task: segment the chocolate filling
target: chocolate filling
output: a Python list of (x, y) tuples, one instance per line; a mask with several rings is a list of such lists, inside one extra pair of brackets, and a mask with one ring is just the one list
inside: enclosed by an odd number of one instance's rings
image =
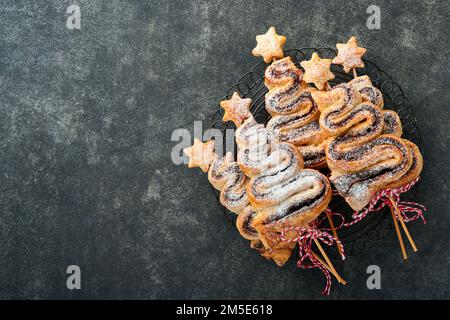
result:
[(392, 145), (396, 147), (401, 150), (405, 158), (407, 156), (406, 151), (401, 143), (397, 140), (391, 138), (385, 137), (379, 137), (349, 151), (341, 153), (335, 149), (338, 145), (351, 140), (345, 136), (341, 136), (333, 140), (329, 145), (329, 153), (330, 157), (334, 160), (342, 160), (349, 161), (360, 160), (364, 154), (374, 147), (379, 146), (384, 144), (388, 145)]
[[(288, 217), (288, 216), (300, 214), (306, 211), (310, 208), (316, 206), (316, 203), (320, 202), (323, 198), (326, 192), (326, 188), (322, 188), (318, 194), (315, 197), (298, 202), (289, 207), (283, 212), (271, 216), (266, 219), (265, 223), (270, 223), (275, 222)], [(326, 185), (322, 178), (321, 179)]]
[(252, 213), (248, 214), (246, 217), (246, 218), (243, 223), (243, 229), (247, 231), (246, 232), (253, 235), (253, 234), (257, 234), (257, 232), (255, 228), (253, 228), (251, 224), (254, 218), (255, 214), (256, 213), (252, 211)]
[[(339, 122), (333, 122), (330, 119), (331, 112), (324, 120), (324, 123), (327, 128), (332, 129), (337, 129), (346, 125), (361, 112), (369, 112), (372, 117), (372, 127), (376, 128), (381, 125), (382, 115), (380, 112), (371, 105), (365, 104), (360, 104), (347, 115), (344, 119)], [(334, 112), (335, 114), (339, 112)]]

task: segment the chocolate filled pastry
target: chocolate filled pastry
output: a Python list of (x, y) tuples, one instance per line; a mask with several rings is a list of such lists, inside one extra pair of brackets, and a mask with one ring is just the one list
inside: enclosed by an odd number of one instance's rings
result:
[[(367, 75), (363, 76), (359, 76), (347, 83), (359, 92), (362, 101), (368, 102), (382, 109), (384, 106), (384, 102), (382, 94), (380, 90), (374, 87), (369, 77)], [(397, 113), (391, 110), (383, 110), (384, 126), (383, 124), (382, 134), (392, 134), (401, 137), (402, 133), (402, 127), (401, 123), (400, 118)]]
[(229, 210), (238, 215), (236, 223), (240, 234), (245, 238), (251, 241), (259, 241), (259, 237), (256, 231), (252, 226), (255, 213), (250, 206), (246, 190), (247, 178), (233, 158), (231, 153), (227, 153), (224, 157), (218, 157), (214, 151), (214, 141), (210, 141), (203, 143), (198, 139), (194, 139), (194, 145), (183, 150), (186, 155), (190, 158), (189, 167), (200, 167), (203, 171), (208, 172), (208, 179), (215, 189), (220, 190), (220, 202)]
[(236, 141), (239, 147), (238, 162), (242, 169), (250, 178), (247, 188), (247, 193), (252, 207), (257, 213), (252, 226), (257, 230), (262, 243), (268, 252), (274, 250), (291, 249), (294, 244), (281, 241), (280, 235), (283, 230), (288, 227), (306, 226), (325, 210), (332, 196), (331, 187), (327, 178), (316, 170), (308, 169), (303, 169), (303, 161), (301, 155), (296, 147), (289, 143), (275, 141), (270, 131), (250, 117), (236, 130)]
[(332, 137), (326, 147), (327, 162), (331, 172), (330, 179), (340, 193), (354, 210), (360, 210), (369, 203), (375, 193), (390, 186), (400, 180), (408, 171), (413, 163), (412, 143), (400, 138), (402, 130), (400, 120), (395, 112), (381, 110), (382, 105), (375, 90), (369, 89), (370, 83), (357, 78), (352, 82), (339, 85), (329, 92), (313, 92), (312, 95), (322, 113), (319, 121), (322, 128)]
[(220, 202), (227, 208), (238, 215), (236, 221), (236, 226), (241, 235), (252, 243), (252, 247), (257, 248), (261, 255), (269, 259), (273, 259), (277, 265), (283, 265), (289, 257), (293, 247), (292, 245), (275, 248), (271, 250), (266, 250), (265, 246), (259, 247), (255, 245), (261, 241), (259, 234), (255, 228), (254, 224), (257, 214), (249, 203), (247, 189), (248, 179), (240, 168), (237, 162), (233, 161), (231, 153), (228, 153), (225, 157), (214, 160), (208, 173), (208, 178), (211, 184), (217, 189), (221, 191), (220, 198)]
[(394, 135), (398, 137), (401, 137), (403, 132), (402, 127), (401, 121), (399, 115), (395, 112), (391, 110), (383, 110), (384, 123), (383, 126), (382, 133), (385, 134), (390, 134)]
[(420, 174), (423, 168), (423, 158), (420, 152), (418, 147), (413, 143), (408, 140), (404, 139), (403, 140), (410, 149), (412, 159), (412, 163), (410, 167), (406, 173), (399, 179), (389, 184), (386, 188), (396, 188), (401, 187), (411, 182), (417, 178)]
[[(353, 209), (357, 211), (365, 207), (376, 193), (381, 190), (387, 188), (389, 184), (394, 182), (401, 178), (409, 169), (412, 164), (412, 159), (410, 151), (404, 140), (392, 135), (381, 135), (363, 144), (357, 144), (353, 147), (353, 136), (347, 134), (332, 140), (327, 149), (327, 156), (330, 162), (336, 161), (340, 164), (346, 163), (345, 168), (349, 167), (348, 163), (351, 163), (352, 170), (340, 169), (338, 165), (333, 165), (330, 179), (333, 183), (338, 191), (346, 200)], [(346, 151), (337, 151), (341, 148)]]
[(212, 163), (208, 173), (208, 179), (213, 186), (215, 188), (220, 191), (220, 202), (227, 208), (238, 215), (249, 203), (246, 191), (246, 186), (247, 180), (245, 175), (240, 168), (238, 164), (234, 161), (231, 153), (227, 153), (223, 158), (216, 157)]
[(378, 106), (379, 108), (383, 108), (384, 102), (382, 94), (380, 90), (373, 86), (372, 82), (368, 76), (364, 75), (365, 76), (359, 76), (348, 82), (348, 84), (360, 93), (362, 101), (370, 102), (374, 105)]
[[(358, 124), (350, 129), (344, 126), (342, 131), (350, 130), (341, 138), (350, 140), (350, 136), (359, 134), (358, 139), (367, 135), (367, 143), (361, 152), (367, 152), (358, 156), (362, 158), (371, 156), (367, 151), (372, 146), (375, 150), (365, 168), (361, 170), (359, 165), (353, 167), (353, 172), (349, 171), (346, 165), (343, 171), (332, 156), (329, 161), (336, 167), (332, 175), (332, 180), (348, 201), (354, 209), (360, 209), (376, 191), (381, 189), (398, 188), (411, 182), (419, 176), (423, 166), (423, 160), (418, 147), (408, 140), (400, 139), (402, 132), (402, 126), (399, 115), (391, 110), (382, 110), (383, 120), (380, 136), (378, 136), (373, 140), (369, 139), (369, 131), (372, 131), (371, 135), (375, 137), (380, 129), (377, 125), (371, 128), (368, 123)], [(332, 63), (341, 64), (346, 72), (353, 71), (354, 79), (347, 83), (347, 86), (358, 92), (362, 103), (369, 103), (381, 110), (384, 105), (382, 93), (374, 87), (368, 75), (357, 77), (356, 68), (364, 67), (362, 57), (367, 50), (358, 46), (356, 38), (352, 36), (347, 43), (337, 44), (338, 53)], [(321, 111), (331, 106), (337, 95), (330, 95), (328, 99), (317, 97), (326, 103), (319, 107)], [(347, 101), (349, 105), (358, 105), (358, 100)], [(363, 129), (365, 125), (368, 131), (358, 133), (358, 129)], [(334, 110), (335, 114), (341, 112), (345, 114), (344, 110)], [(397, 168), (391, 158), (397, 159)], [(346, 143), (340, 140), (341, 147)], [(377, 163), (378, 158), (383, 159)], [(352, 164), (351, 159), (348, 164)], [(347, 156), (351, 158), (348, 152)], [(408, 169), (404, 167), (405, 163)]]
[(275, 137), (279, 142), (288, 142), (298, 147), (307, 168), (316, 168), (326, 166), (325, 151), (324, 149), (326, 136), (318, 122), (320, 112), (311, 96), (311, 92), (312, 88), (307, 88), (306, 83), (302, 80), (303, 72), (295, 66), (290, 57), (287, 57), (274, 62), (265, 70), (265, 85), (270, 89), (266, 96), (266, 109), (272, 116), (267, 125), (267, 129), (272, 130)]

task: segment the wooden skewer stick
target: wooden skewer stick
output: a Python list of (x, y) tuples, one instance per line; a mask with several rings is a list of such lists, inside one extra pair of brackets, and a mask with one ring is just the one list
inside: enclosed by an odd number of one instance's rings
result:
[[(316, 245), (319, 249), (322, 255), (325, 259), (326, 263), (321, 263), (325, 265), (324, 266), (328, 265), (329, 269), (331, 269), (330, 271), (335, 275), (339, 282), (340, 282), (345, 285), (346, 283), (346, 281), (339, 275), (331, 262), (329, 258), (320, 244), (320, 242), (316, 239), (314, 239), (314, 241)], [(319, 259), (318, 259), (319, 261), (321, 260)]]
[[(327, 211), (326, 210), (326, 214), (332, 231), (333, 235), (337, 240), (338, 238), (338, 237), (334, 224), (331, 214)], [(340, 246), (336, 244), (338, 249), (339, 254), (343, 257), (343, 253)]]
[(397, 235), (401, 249), (403, 257), (403, 258), (405, 261), (408, 257), (406, 253), (405, 247), (403, 241), (398, 224), (398, 222), (395, 215), (394, 210), (392, 207), (390, 207), (393, 220)]
[(312, 252), (312, 254), (325, 268), (333, 274), (333, 275), (341, 284), (345, 285), (348, 283), (343, 279), (341, 278), (339, 274), (331, 269), (327, 263), (320, 258), (316, 253)]
[(390, 200), (398, 216), (403, 229), (414, 252), (417, 252), (418, 250), (411, 235), (410, 234), (403, 217), (401, 214), (400, 210), (399, 210), (397, 205), (394, 200), (390, 196)]
[(356, 70), (356, 68), (353, 68), (352, 70), (354, 78), (357, 78), (358, 76)]

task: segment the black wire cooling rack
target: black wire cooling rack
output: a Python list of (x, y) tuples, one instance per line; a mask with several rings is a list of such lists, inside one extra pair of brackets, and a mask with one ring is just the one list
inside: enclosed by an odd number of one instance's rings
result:
[[(381, 70), (376, 64), (369, 60), (363, 59), (365, 67), (357, 69), (358, 75), (368, 75), (376, 87), (382, 92), (384, 100), (384, 108), (396, 111), (402, 120), (403, 130), (403, 137), (415, 143), (423, 154), (422, 136), (413, 109), (409, 103), (401, 87), (385, 72)], [(370, 248), (375, 243), (384, 238), (393, 228), (392, 219), (386, 219), (389, 213), (386, 207), (383, 211), (369, 215), (360, 222), (350, 227), (338, 231), (338, 236), (343, 243), (348, 256), (355, 256)], [(241, 76), (237, 82), (229, 88), (226, 94), (221, 100), (230, 99), (233, 92), (238, 92), (242, 98), (252, 98), (251, 111), (255, 119), (260, 123), (266, 124), (270, 117), (265, 108), (265, 95), (268, 91), (264, 84), (264, 72), (267, 66), (263, 61), (253, 66), (250, 71)], [(298, 68), (303, 69), (300, 65), (301, 61), (309, 59), (315, 51), (323, 58), (333, 58), (337, 55), (333, 48), (319, 47), (321, 48), (307, 48), (286, 50), (285, 55), (290, 56)], [(222, 131), (224, 142), (234, 138), (226, 135), (234, 134), (234, 130), (226, 130), (235, 128), (234, 123), (222, 121), (223, 110), (219, 105), (212, 117), (210, 127)], [(350, 221), (353, 211), (340, 196), (335, 195), (328, 208), (344, 215), (346, 221)], [(332, 65), (331, 70), (336, 78), (330, 81), (331, 85), (347, 82), (353, 79), (352, 75), (344, 72), (340, 65)], [(213, 188), (214, 193), (226, 219), (235, 226), (236, 215), (221, 205), (219, 201), (219, 192)], [(418, 193), (418, 184), (406, 194), (401, 196), (412, 201)], [(336, 247), (330, 247), (329, 254), (334, 258), (338, 257)]]

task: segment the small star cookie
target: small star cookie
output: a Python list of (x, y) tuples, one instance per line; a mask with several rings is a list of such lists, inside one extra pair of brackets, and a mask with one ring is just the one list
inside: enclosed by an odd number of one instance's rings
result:
[(286, 41), (286, 36), (281, 36), (276, 33), (276, 30), (273, 26), (269, 28), (266, 34), (256, 36), (257, 45), (252, 51), (253, 56), (262, 56), (265, 63), (270, 63), (274, 58), (279, 59), (284, 57), (283, 47)]
[(214, 140), (207, 141), (209, 142), (202, 143), (199, 139), (195, 138), (194, 140), (194, 144), (190, 147), (183, 149), (183, 151), (189, 158), (188, 168), (199, 167), (204, 172), (208, 171), (211, 164), (216, 158), (216, 155), (214, 151)]
[(223, 118), (223, 121), (233, 121), (238, 128), (241, 125), (243, 121), (251, 116), (250, 107), (253, 101), (249, 98), (242, 99), (237, 92), (234, 92), (230, 100), (224, 100), (220, 102), (220, 105), (225, 111)]
[(362, 56), (366, 53), (366, 49), (358, 46), (356, 37), (352, 36), (347, 43), (338, 43), (336, 46), (338, 50), (338, 55), (331, 61), (335, 64), (342, 64), (343, 68), (346, 73), (350, 72), (353, 68), (361, 68), (365, 66), (362, 60)]
[(314, 83), (319, 90), (323, 90), (329, 80), (331, 80), (335, 78), (334, 74), (332, 73), (330, 69), (332, 61), (331, 59), (321, 59), (319, 55), (315, 51), (310, 59), (312, 60), (306, 61), (302, 61), (301, 65), (305, 70), (304, 77), (303, 75), (303, 80), (308, 83)]

